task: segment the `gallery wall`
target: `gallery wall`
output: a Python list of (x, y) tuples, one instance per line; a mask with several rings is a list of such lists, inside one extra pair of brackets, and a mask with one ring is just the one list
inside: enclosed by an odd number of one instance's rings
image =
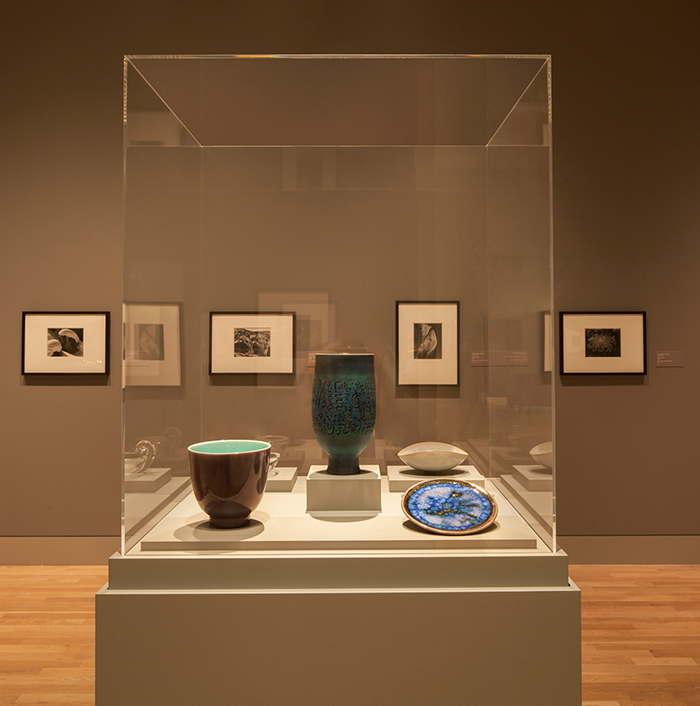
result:
[[(219, 53), (547, 53), (553, 56), (555, 303), (558, 310), (642, 310), (647, 311), (649, 371), (645, 377), (557, 379), (557, 522), (560, 535), (617, 537), (699, 535), (700, 470), (695, 455), (700, 305), (695, 274), (700, 264), (700, 157), (697, 34), (700, 27), (700, 8), (687, 2), (591, 2), (585, 3), (468, 1), (319, 3), (305, 2), (123, 2), (107, 7), (75, 0), (58, 3), (30, 0), (0, 9), (4, 97), (0, 118), (0, 318), (4, 334), (5, 361), (0, 370), (2, 489), (0, 496), (0, 538), (114, 538), (119, 534), (120, 494), (121, 389), (118, 371), (122, 283), (122, 62), (124, 54)], [(108, 310), (112, 312), (112, 373), (107, 379), (71, 381), (23, 378), (20, 373), (21, 315), (24, 310)], [(656, 351), (683, 351), (683, 368), (656, 368)]]

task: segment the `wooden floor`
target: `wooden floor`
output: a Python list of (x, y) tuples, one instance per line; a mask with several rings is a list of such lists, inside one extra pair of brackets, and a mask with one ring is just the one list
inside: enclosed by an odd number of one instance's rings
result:
[(0, 570), (0, 704), (44, 704), (53, 706), (94, 704), (94, 594), (107, 580), (107, 567), (24, 567), (2, 566)]
[(617, 565), (583, 566), (570, 566), (570, 575), (582, 590), (582, 631), (583, 697), (585, 706), (700, 706), (700, 565), (665, 565), (651, 566)]
[[(571, 577), (582, 589), (583, 706), (700, 706), (700, 565), (610, 566), (571, 566)], [(0, 704), (25, 704), (63, 706), (94, 704), (94, 594), (107, 580), (105, 567), (5, 567), (0, 567)]]

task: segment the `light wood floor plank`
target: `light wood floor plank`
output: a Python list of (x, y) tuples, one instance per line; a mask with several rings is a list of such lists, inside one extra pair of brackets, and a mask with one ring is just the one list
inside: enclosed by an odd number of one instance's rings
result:
[[(584, 706), (700, 706), (700, 566), (617, 566), (571, 566), (571, 575), (582, 591), (582, 655)], [(0, 706), (28, 704), (35, 706), (94, 706), (94, 594), (107, 580), (105, 567), (0, 567)]]
[(698, 604), (700, 600), (700, 565), (669, 566), (571, 566), (571, 577), (582, 590), (582, 658), (584, 702), (617, 701), (622, 706), (700, 706), (700, 620), (698, 616)]
[(8, 704), (30, 704), (34, 706), (94, 706), (94, 595), (107, 580), (106, 567), (24, 567), (0, 567), (0, 706)]

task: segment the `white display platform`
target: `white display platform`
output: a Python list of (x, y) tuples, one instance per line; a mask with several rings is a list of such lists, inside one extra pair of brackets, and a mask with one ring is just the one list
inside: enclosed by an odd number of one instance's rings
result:
[(427, 480), (456, 479), (467, 481), (485, 489), (486, 478), (472, 465), (460, 465), (448, 472), (439, 473), (422, 473), (408, 466), (402, 465), (387, 465), (387, 475), (390, 492), (405, 492), (414, 485)]
[(336, 475), (328, 473), (324, 465), (312, 465), (309, 470), (306, 484), (307, 512), (327, 512), (348, 511), (377, 513), (381, 511), (381, 474), (378, 465), (363, 465), (358, 474), (348, 475)]
[(529, 491), (548, 491), (551, 493), (553, 489), (553, 479), (552, 470), (538, 464), (534, 465), (513, 465), (513, 478), (524, 488)]
[(580, 594), (574, 584), (553, 589), (475, 589), (415, 591), (164, 591), (114, 592), (104, 588), (96, 597), (96, 706), (374, 706), (414, 706), (480, 704), (487, 706), (581, 706)]
[(132, 474), (125, 474), (124, 479), (124, 493), (148, 493), (157, 491), (172, 479), (172, 472), (170, 468), (149, 468), (148, 470), (138, 475)]
[(291, 492), (297, 479), (298, 468), (294, 467), (281, 467), (277, 466), (268, 476), (265, 491), (266, 493), (275, 492)]
[(452, 536), (429, 533), (410, 523), (402, 512), (399, 495), (388, 492), (387, 479), (382, 477), (383, 496), (382, 512), (330, 512), (310, 513), (306, 511), (306, 492), (310, 479), (300, 477), (291, 495), (265, 495), (258, 509), (252, 513), (250, 526), (225, 530), (212, 528), (205, 513), (199, 507), (191, 493), (140, 541), (140, 552), (218, 551), (325, 550), (416, 550), (420, 549), (471, 550), (533, 550), (538, 548), (538, 538), (503, 496), (496, 494), (499, 514), (495, 524), (480, 533)]
[[(567, 577), (567, 555), (549, 551), (490, 481), (486, 481), (500, 507), (498, 527), (477, 535), (446, 537), (410, 530), (400, 510), (400, 494), (389, 492), (387, 477), (382, 478), (382, 513), (334, 513), (322, 518), (306, 513), (305, 478), (301, 477), (291, 493), (267, 493), (246, 536), (236, 530), (210, 530), (191, 493), (127, 555), (111, 557), (109, 584), (96, 595), (96, 706), (187, 706), (204, 703), (214, 706), (230, 706), (232, 701), (260, 706), (332, 704), (336, 706), (403, 704), (460, 703), (463, 698), (492, 706), (581, 706), (580, 593)], [(523, 533), (523, 548), (502, 548), (497, 538)], [(406, 662), (416, 659), (425, 678), (407, 678)], [(440, 635), (437, 648), (431, 637)]]
[(155, 492), (129, 492), (124, 494), (124, 521), (127, 534), (132, 535), (142, 528), (178, 494), (191, 484), (189, 477), (175, 476)]

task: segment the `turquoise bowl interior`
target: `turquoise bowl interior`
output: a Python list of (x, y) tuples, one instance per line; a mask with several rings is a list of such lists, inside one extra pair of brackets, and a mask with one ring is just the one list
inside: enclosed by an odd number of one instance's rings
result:
[(271, 448), (270, 443), (254, 440), (217, 440), (213, 441), (199, 442), (188, 447), (189, 450), (196, 453), (211, 454), (228, 454), (245, 453), (265, 450)]

